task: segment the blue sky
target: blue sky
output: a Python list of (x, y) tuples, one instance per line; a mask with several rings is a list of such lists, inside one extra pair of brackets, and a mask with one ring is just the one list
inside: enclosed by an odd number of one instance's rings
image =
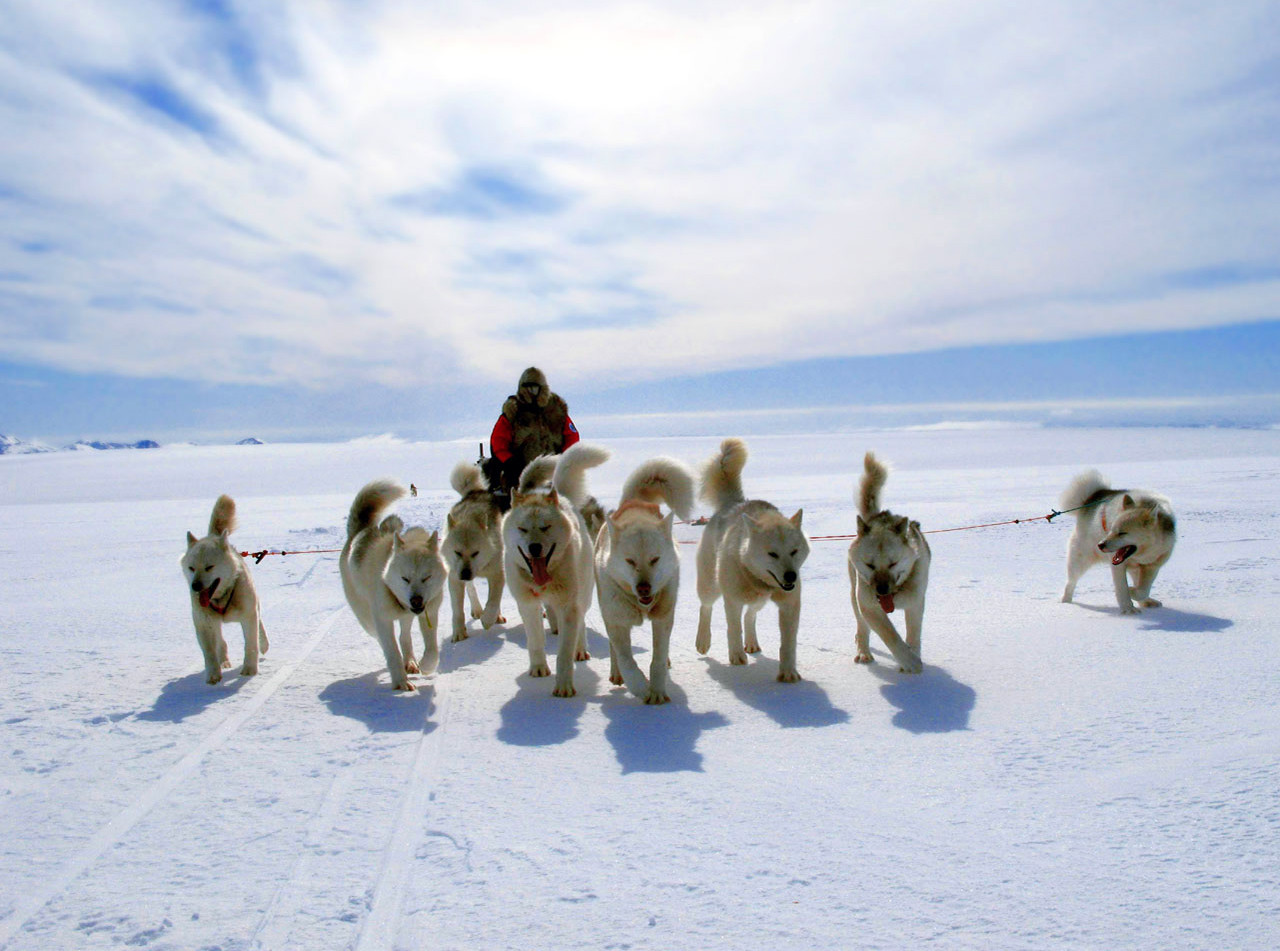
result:
[(1114, 418), (1264, 422), (1277, 404), (1273, 357), (1280, 303), (1280, 56), (1280, 8), (1274, 2), (1207, 5), (1068, 3), (502, 3), (470, 4), (130, 0), (68, 4), (8, 0), (0, 17), (0, 431), (36, 438), (317, 438), (390, 430), (429, 436), (474, 432), (531, 362), (603, 429), (632, 414), (873, 406), (885, 421), (1029, 414), (1069, 420), (1110, 399)]

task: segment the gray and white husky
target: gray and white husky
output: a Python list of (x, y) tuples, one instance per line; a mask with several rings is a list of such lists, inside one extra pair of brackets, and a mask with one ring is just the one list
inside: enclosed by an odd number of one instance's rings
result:
[(1171, 556), (1176, 540), (1176, 525), (1171, 503), (1163, 496), (1152, 492), (1112, 489), (1098, 471), (1090, 469), (1077, 475), (1062, 494), (1059, 504), (1063, 510), (1079, 508), (1075, 514), (1076, 524), (1068, 546), (1067, 582), (1061, 601), (1072, 602), (1078, 580), (1089, 567), (1110, 561), (1116, 600), (1122, 614), (1138, 613), (1140, 607), (1159, 607), (1162, 603), (1150, 597), (1150, 590), (1159, 571)]
[(192, 612), (196, 636), (204, 658), (207, 684), (218, 684), (222, 677), (222, 669), (231, 667), (221, 628), (224, 622), (239, 622), (244, 638), (244, 663), (240, 671), (244, 677), (258, 674), (259, 654), (268, 652), (269, 642), (262, 622), (259, 600), (249, 571), (240, 553), (230, 544), (228, 537), (236, 525), (236, 510), (234, 500), (223, 494), (214, 503), (207, 535), (200, 539), (187, 532), (187, 551), (180, 562), (190, 589)]
[[(873, 659), (869, 647), (869, 629), (873, 628), (906, 673), (918, 673), (922, 670), (921, 637), (931, 556), (930, 548), (917, 522), (881, 509), (880, 496), (890, 470), (869, 451), (865, 456), (858, 496), (857, 536), (848, 553), (851, 599), (856, 621), (856, 663), (871, 663)], [(903, 609), (907, 634), (905, 645), (889, 617), (898, 608)]]
[(778, 681), (795, 682), (801, 679), (796, 666), (797, 640), (801, 601), (800, 569), (809, 554), (809, 542), (802, 529), (802, 509), (788, 519), (770, 502), (745, 499), (740, 478), (748, 455), (744, 441), (733, 437), (722, 441), (719, 452), (702, 467), (700, 497), (715, 508), (697, 550), (697, 589), (701, 603), (696, 642), (698, 653), (707, 654), (711, 644), (711, 614), (715, 601), (723, 595), (727, 617), (729, 660), (734, 665), (747, 664), (747, 654), (760, 652), (756, 626), (757, 614), (770, 600), (778, 605), (781, 638)]
[[(433, 673), (439, 660), (437, 628), (447, 571), (440, 550), (438, 533), (416, 527), (405, 530), (401, 519), (393, 515), (378, 521), (386, 508), (406, 494), (406, 488), (390, 480), (376, 480), (363, 487), (353, 501), (347, 520), (347, 539), (340, 557), (340, 571), (346, 598), (361, 626), (380, 643), (394, 690), (411, 691), (415, 689), (406, 674)], [(425, 645), (420, 665), (414, 658), (412, 628), (414, 618), (418, 617)], [(398, 645), (394, 631), (397, 621), (401, 627)]]
[(543, 620), (544, 606), (553, 631), (560, 636), (553, 696), (572, 697), (576, 692), (573, 681), (575, 661), (587, 660), (585, 619), (594, 591), (593, 546), (587, 523), (577, 506), (586, 500), (585, 470), (606, 462), (610, 453), (594, 445), (577, 443), (558, 456), (540, 457), (526, 466), (502, 524), (506, 582), (518, 606), (527, 639), (531, 677), (549, 676)]
[[(462, 496), (447, 515), (444, 549), (449, 568), (449, 589), (452, 612), (452, 641), (457, 642), (467, 638), (464, 594), (470, 601), (472, 617), (480, 619), (482, 627), (487, 630), (496, 623), (506, 623), (500, 612), (500, 603), (505, 582), (501, 525), (503, 513), (479, 466), (463, 461), (455, 466), (450, 479), (452, 487)], [(486, 603), (482, 609), (476, 588), (476, 578), (486, 578), (488, 589)]]
[[(693, 505), (694, 477), (684, 465), (673, 459), (658, 457), (644, 462), (628, 478), (623, 487), (619, 508), (609, 514), (597, 538), (595, 559), (598, 600), (610, 642), (610, 681), (618, 686), (625, 683), (630, 691), (648, 704), (668, 703), (669, 647), (679, 583), (679, 560), (673, 535), (674, 516), (688, 519)], [(653, 646), (649, 678), (645, 679), (632, 654), (631, 631), (647, 619), (652, 623)], [(658, 503), (665, 502), (672, 510), (664, 516)]]

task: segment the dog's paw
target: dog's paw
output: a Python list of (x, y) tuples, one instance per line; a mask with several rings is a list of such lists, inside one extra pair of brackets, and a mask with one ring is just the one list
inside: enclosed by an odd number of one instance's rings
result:
[(451, 643), (457, 643), (466, 640), (469, 636), (465, 630), (454, 634), (451, 636)]
[(543, 663), (544, 664), (536, 664), (531, 666), (529, 672), (530, 676), (533, 677), (538, 678), (550, 676), (551, 672), (547, 664)]
[(620, 673), (611, 673), (609, 677), (609, 682), (616, 686), (624, 686), (624, 680)]
[(1162, 607), (1162, 602), (1158, 600), (1150, 598), (1140, 601), (1140, 606), (1144, 608), (1155, 608)]
[(218, 670), (209, 674), (206, 679), (206, 683), (210, 685), (215, 685), (221, 682), (222, 676)]
[(731, 665), (746, 665), (748, 662), (748, 658), (746, 652), (731, 652), (729, 659)]
[(917, 658), (913, 658), (908, 661), (900, 664), (899, 673), (916, 674), (920, 674), (923, 669), (922, 661)]
[(803, 679), (796, 669), (785, 670), (780, 669), (776, 679), (780, 682), (787, 683), (796, 683)]
[(393, 690), (411, 693), (416, 692), (416, 687), (411, 682), (405, 679), (393, 683)]
[(573, 697), (577, 694), (574, 687), (571, 683), (567, 685), (557, 684), (552, 693), (554, 697), (569, 698)]
[(709, 635), (705, 638), (700, 635), (696, 638), (695, 646), (698, 653), (703, 655), (707, 654), (710, 648), (710, 637)]
[(239, 672), (241, 676), (255, 676), (258, 672), (258, 668), (256, 664), (251, 665), (245, 664), (240, 670)]
[(745, 645), (745, 649), (746, 653), (751, 654), (760, 653), (762, 649), (758, 642), (753, 640), (748, 640)]
[(221, 669), (230, 669), (232, 665), (229, 659), (224, 658), (221, 662)]
[(669, 695), (665, 692), (651, 688), (644, 698), (645, 705), (659, 705), (668, 703), (670, 699)]
[(483, 615), (483, 610), (478, 610), (473, 608), (470, 613), (470, 616), (474, 619), (481, 619)]
[(1135, 615), (1140, 613), (1140, 609), (1136, 606), (1131, 604), (1130, 605), (1121, 607), (1119, 612), (1123, 615)]
[(419, 665), (414, 659), (410, 658), (405, 661), (405, 670), (406, 674), (416, 674), (420, 673)]
[(855, 655), (854, 662), (860, 664), (869, 664), (874, 663), (874, 659), (869, 651), (860, 651)]
[(591, 656), (587, 650), (583, 649), (575, 652), (574, 660), (579, 662), (589, 660)]

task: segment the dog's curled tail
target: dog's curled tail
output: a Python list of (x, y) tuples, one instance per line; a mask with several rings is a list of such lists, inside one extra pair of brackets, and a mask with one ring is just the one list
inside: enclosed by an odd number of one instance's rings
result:
[(688, 519), (692, 512), (694, 497), (694, 476), (681, 462), (668, 457), (655, 457), (641, 464), (628, 478), (624, 484), (621, 495), (621, 503), (634, 500), (657, 503), (664, 502), (680, 519)]
[(360, 532), (378, 523), (379, 517), (386, 508), (407, 494), (406, 488), (392, 480), (383, 479), (370, 482), (359, 491), (352, 503), (347, 522), (347, 538), (352, 538)]
[(552, 483), (557, 492), (566, 497), (577, 508), (581, 508), (586, 502), (589, 496), (586, 483), (586, 470), (601, 465), (609, 459), (611, 455), (609, 451), (597, 445), (579, 442), (572, 446), (559, 456), (556, 462)]
[(863, 519), (869, 520), (882, 510), (880, 496), (889, 474), (889, 467), (877, 458), (874, 453), (869, 451), (864, 456), (864, 472), (859, 483), (858, 510)]
[(236, 508), (234, 500), (226, 494), (222, 494), (215, 502), (212, 510), (208, 534), (212, 535), (219, 534), (225, 535), (231, 533), (237, 527)]
[(1089, 469), (1077, 474), (1062, 493), (1059, 500), (1059, 507), (1064, 511), (1078, 508), (1084, 505), (1095, 495), (1110, 488), (1109, 483), (1096, 469)]
[(745, 500), (741, 484), (741, 475), (748, 457), (747, 447), (744, 441), (734, 436), (722, 441), (719, 452), (705, 463), (701, 471), (698, 497), (709, 504), (717, 511)]
[(528, 463), (522, 471), (519, 480), (517, 491), (526, 494), (536, 489), (550, 484), (555, 471), (559, 456), (555, 455), (545, 455), (536, 458)]
[(465, 496), (474, 491), (483, 491), (489, 488), (487, 480), (479, 466), (473, 463), (463, 461), (457, 464), (451, 472), (450, 481), (451, 487), (461, 496)]

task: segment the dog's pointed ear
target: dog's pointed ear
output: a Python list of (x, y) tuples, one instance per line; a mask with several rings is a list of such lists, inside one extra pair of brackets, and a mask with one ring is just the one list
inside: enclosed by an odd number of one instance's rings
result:
[(857, 533), (859, 536), (864, 535), (868, 532), (869, 526), (860, 513), (857, 517)]
[(434, 552), (439, 550), (439, 529), (433, 531), (428, 540), (427, 547), (428, 551)]
[(612, 547), (617, 548), (618, 530), (617, 525), (612, 515), (605, 520), (610, 542)]
[(451, 512), (447, 514), (446, 525), (447, 529), (451, 531), (455, 528), (457, 520), (454, 514)]
[(743, 523), (746, 525), (748, 529), (759, 527), (760, 523), (751, 513), (744, 511), (741, 516)]
[(673, 540), (674, 512), (669, 512), (663, 520), (663, 529), (665, 537), (669, 540)]
[(403, 537), (398, 531), (392, 533), (393, 545), (393, 552), (399, 552), (403, 545)]
[(1128, 509), (1133, 508), (1136, 504), (1131, 495), (1125, 494), (1122, 499), (1121, 509)]
[(527, 497), (524, 493), (521, 493), (518, 489), (511, 492), (511, 502), (512, 508), (514, 508), (524, 504)]
[(198, 541), (196, 537), (189, 531), (188, 531), (186, 535), (187, 541), (187, 546), (188, 550), (193, 547)]
[(550, 504), (558, 507), (559, 503), (559, 495), (553, 485), (548, 491), (547, 498)]
[(909, 517), (905, 516), (900, 516), (895, 523), (895, 531), (901, 533), (906, 531), (909, 525), (910, 521)]
[(803, 508), (797, 510), (790, 520), (795, 528), (800, 529), (802, 524), (803, 512)]

